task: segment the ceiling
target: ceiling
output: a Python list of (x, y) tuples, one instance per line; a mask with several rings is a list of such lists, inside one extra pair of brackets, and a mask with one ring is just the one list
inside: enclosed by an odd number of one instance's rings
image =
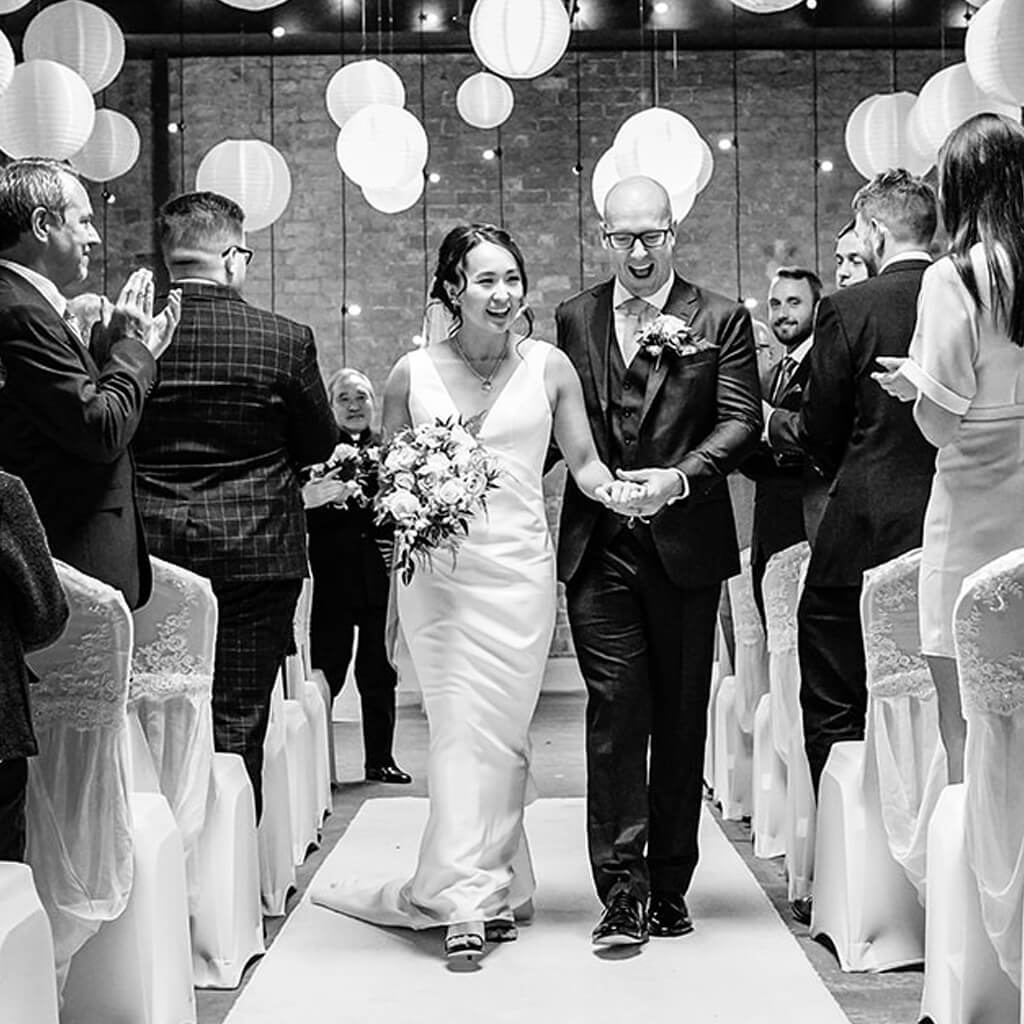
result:
[[(735, 8), (729, 0), (615, 0), (563, 0), (574, 13), (572, 46), (584, 49), (627, 49), (676, 46), (681, 49), (785, 48), (855, 48), (959, 47), (971, 8), (984, 0), (818, 0), (813, 12), (804, 5), (777, 14), (757, 15)], [(226, 54), (269, 52), (373, 52), (464, 51), (469, 49), (468, 22), (474, 0), (288, 0), (273, 9), (249, 13), (217, 0), (92, 0), (114, 16), (125, 33), (130, 57), (155, 53)], [(59, 0), (32, 0), (24, 9), (0, 19), (0, 29), (16, 41), (37, 10)], [(283, 38), (270, 37), (275, 25), (286, 30)]]

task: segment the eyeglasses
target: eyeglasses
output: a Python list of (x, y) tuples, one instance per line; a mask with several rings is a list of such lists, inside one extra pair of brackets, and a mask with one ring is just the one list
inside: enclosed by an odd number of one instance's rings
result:
[(250, 264), (254, 256), (254, 251), (245, 247), (238, 245), (231, 245), (220, 254), (221, 258), (225, 258), (234, 252), (238, 253), (243, 257), (246, 267)]
[(671, 228), (642, 231), (638, 233), (614, 231), (604, 233), (604, 238), (611, 249), (619, 251), (630, 251), (638, 239), (647, 250), (658, 248), (665, 244), (671, 232)]

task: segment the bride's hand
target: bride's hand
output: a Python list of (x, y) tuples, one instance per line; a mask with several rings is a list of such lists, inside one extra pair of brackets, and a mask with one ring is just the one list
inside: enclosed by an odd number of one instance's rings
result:
[(892, 357), (878, 356), (875, 361), (883, 368), (871, 374), (872, 379), (876, 381), (889, 395), (903, 402), (913, 401), (917, 397), (918, 391), (915, 385), (901, 372), (903, 365), (907, 362), (907, 357)]
[(612, 511), (618, 514), (626, 516), (637, 516), (637, 505), (647, 497), (646, 487), (633, 482), (616, 480), (599, 486), (595, 491), (596, 498)]

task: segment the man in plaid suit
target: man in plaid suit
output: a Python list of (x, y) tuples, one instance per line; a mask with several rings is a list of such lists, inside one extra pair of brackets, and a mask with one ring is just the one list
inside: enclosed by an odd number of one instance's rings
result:
[(264, 741), (274, 678), (290, 644), (294, 609), (307, 567), (305, 523), (298, 469), (328, 457), (337, 441), (337, 430), (319, 370), (311, 329), (248, 304), (240, 294), (253, 252), (244, 246), (243, 211), (234, 201), (207, 191), (178, 196), (164, 205), (159, 216), (160, 245), (172, 282), (182, 293), (181, 319), (172, 358), (165, 357), (134, 442), (140, 506), (151, 551), (210, 579), (218, 601), (219, 615), (213, 689), (214, 736), (217, 749), (242, 754), (252, 784), (259, 819)]

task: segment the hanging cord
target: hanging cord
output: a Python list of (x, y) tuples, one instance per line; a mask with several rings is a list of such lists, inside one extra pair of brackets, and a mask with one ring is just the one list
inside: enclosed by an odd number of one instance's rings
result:
[[(422, 292), (425, 302), (430, 285), (429, 273), (430, 275), (428, 239), (428, 209), (429, 179), (424, 184), (422, 199), (421, 236), (423, 255), (423, 287)], [(425, 28), (425, 13), (421, 2), (419, 14), (419, 71), (421, 124), (426, 125), (426, 104), (425, 100), (426, 80), (425, 42), (424, 34)]]
[(645, 0), (637, 0), (638, 7), (639, 42), (640, 58), (639, 62), (640, 78), (640, 97), (642, 102), (647, 83), (647, 73), (644, 66), (645, 61), (644, 34), (644, 6)]
[(178, 80), (179, 101), (178, 124), (179, 160), (179, 191), (186, 191), (185, 171), (186, 165), (185, 142), (185, 131), (186, 127), (185, 114), (185, 70), (184, 53), (185, 49), (184, 36), (184, 0), (179, 0), (179, 30)]
[(736, 7), (732, 7), (732, 102), (735, 207), (735, 226), (734, 243), (736, 258), (736, 284), (738, 299), (743, 300), (741, 248), (741, 179), (739, 133), (738, 61), (736, 26)]
[(501, 127), (500, 125), (495, 129), (496, 135), (496, 145), (495, 154), (497, 163), (498, 183), (499, 225), (505, 229), (504, 190), (504, 179), (503, 160), (502, 137)]
[[(574, 169), (577, 180), (577, 226), (579, 291), (584, 288), (584, 218), (583, 209), (584, 197), (582, 112), (581, 81), (581, 49), (578, 36), (576, 40), (575, 65), (576, 93), (575, 99), (576, 111), (576, 163)], [(578, 15), (578, 3), (574, 2), (572, 14), (573, 19)]]
[(889, 23), (890, 63), (890, 93), (895, 93), (897, 89), (897, 55), (895, 29), (896, 11), (895, 0), (890, 0)]
[[(348, 319), (347, 288), (347, 178), (343, 171), (341, 177), (340, 211), (341, 221), (341, 334), (340, 338), (341, 348), (341, 366), (347, 365), (347, 323)], [(362, 1), (361, 8), (361, 55), (365, 58), (366, 48), (366, 13), (365, 0)], [(344, 3), (339, 8), (341, 61), (344, 65), (345, 38), (344, 33)]]
[[(269, 131), (271, 147), (276, 145), (275, 121), (275, 98), (276, 84), (275, 75), (274, 42), (272, 38), (269, 62), (268, 82), (269, 90)], [(276, 224), (272, 224), (270, 230), (270, 269), (271, 312), (276, 312)]]
[(812, 12), (812, 24), (811, 28), (812, 40), (811, 60), (812, 74), (812, 121), (814, 164), (813, 191), (814, 255), (814, 264), (816, 272), (820, 274), (821, 270), (820, 237), (820, 210), (819, 121), (818, 62), (816, 27), (816, 12)]

